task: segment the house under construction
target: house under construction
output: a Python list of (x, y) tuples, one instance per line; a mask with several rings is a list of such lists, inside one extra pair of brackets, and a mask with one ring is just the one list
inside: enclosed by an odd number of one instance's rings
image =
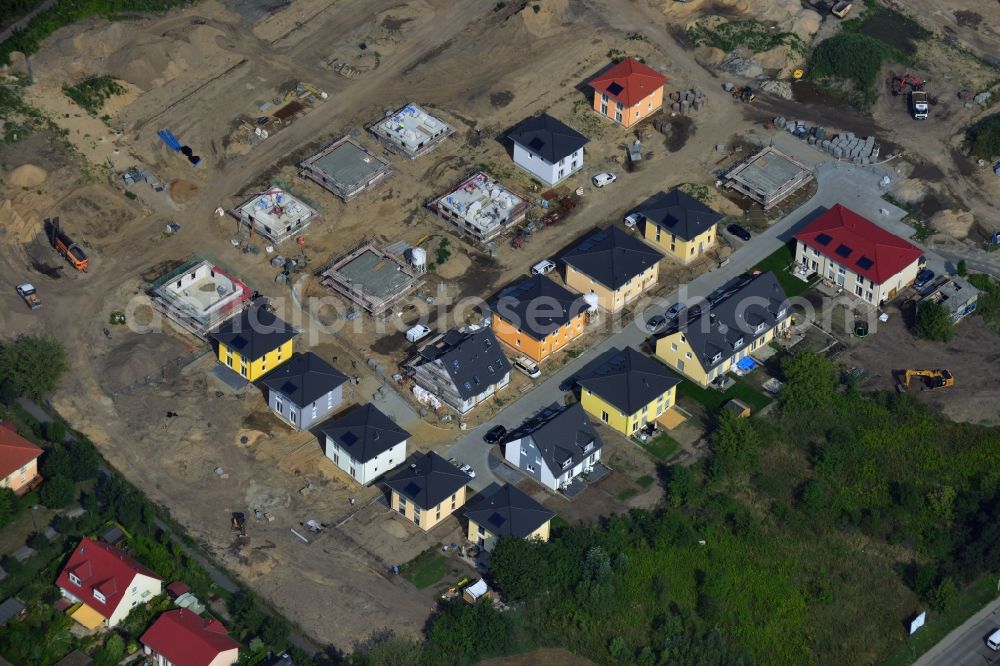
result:
[(249, 285), (215, 263), (205, 259), (198, 258), (189, 261), (159, 278), (148, 291), (154, 308), (183, 330), (205, 341), (208, 333), (249, 306), (255, 293)]
[(415, 103), (411, 103), (368, 126), (368, 130), (388, 148), (398, 154), (414, 159), (433, 150), (448, 136), (454, 132), (453, 128), (440, 119), (430, 114)]
[(395, 255), (372, 240), (366, 240), (349, 252), (335, 260), (330, 267), (321, 273), (321, 283), (346, 297), (375, 317), (386, 316), (393, 304), (422, 285), (421, 275), (425, 272), (423, 254), (417, 253), (412, 262), (408, 263), (401, 257)]
[(515, 224), (523, 220), (531, 204), (504, 187), (496, 180), (482, 172), (476, 172), (462, 182), (453, 190), (447, 194), (428, 203), (428, 208), (480, 242), (491, 241)]
[(230, 214), (276, 245), (301, 232), (310, 224), (317, 215), (316, 211), (282, 189), (276, 186), (259, 193), (239, 207), (229, 210)]
[(764, 210), (769, 210), (813, 178), (811, 171), (807, 166), (771, 146), (767, 146), (732, 168), (725, 177), (725, 185), (742, 193), (763, 206)]
[(352, 199), (368, 189), (375, 186), (391, 173), (391, 166), (387, 161), (377, 156), (349, 137), (343, 137), (301, 163), (302, 175), (309, 178), (345, 201)]

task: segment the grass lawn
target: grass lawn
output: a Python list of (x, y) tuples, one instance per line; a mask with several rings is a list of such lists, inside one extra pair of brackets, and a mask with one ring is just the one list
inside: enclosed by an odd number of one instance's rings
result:
[(422, 553), (400, 568), (402, 576), (418, 589), (423, 589), (437, 582), (449, 572), (449, 566), (445, 557), (432, 548)]
[(626, 501), (637, 494), (639, 492), (634, 488), (627, 488), (618, 493), (617, 498), (622, 501)]
[(915, 634), (907, 637), (897, 650), (882, 663), (886, 666), (908, 666), (949, 633), (978, 611), (997, 596), (997, 582), (994, 576), (988, 575), (961, 592), (951, 608), (945, 614), (928, 611), (927, 624)]
[(736, 378), (736, 383), (725, 391), (721, 392), (712, 388), (703, 388), (686, 379), (681, 382), (677, 389), (679, 397), (688, 397), (702, 404), (712, 414), (716, 414), (729, 399), (737, 398), (750, 405), (753, 413), (758, 412), (771, 402), (770, 398), (757, 390), (741, 378)]
[(791, 244), (786, 244), (757, 264), (753, 269), (766, 272), (771, 270), (789, 298), (800, 295), (810, 288), (815, 281), (806, 282), (788, 272), (787, 268), (795, 260)]
[[(664, 432), (659, 432), (656, 436), (644, 442), (640, 442), (641, 446), (656, 458), (662, 461), (666, 460), (676, 453), (680, 448), (680, 444)], [(651, 477), (642, 477), (651, 479), (646, 485), (648, 486), (652, 481)]]
[(649, 488), (653, 484), (655, 480), (652, 476), (648, 475), (644, 475), (635, 480), (637, 484), (644, 489)]

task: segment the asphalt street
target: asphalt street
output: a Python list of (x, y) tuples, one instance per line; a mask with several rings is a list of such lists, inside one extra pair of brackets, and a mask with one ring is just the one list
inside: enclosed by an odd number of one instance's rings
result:
[[(758, 263), (790, 240), (796, 231), (833, 205), (841, 203), (893, 233), (908, 237), (913, 234), (913, 229), (902, 222), (905, 212), (882, 199), (881, 178), (886, 172), (877, 167), (861, 167), (830, 160), (816, 166), (817, 192), (806, 203), (735, 251), (727, 265), (713, 269), (668, 295), (653, 300), (649, 306), (635, 313), (633, 322), (624, 322), (621, 330), (600, 341), (536, 385), (532, 390), (508, 405), (489, 423), (468, 431), (447, 452), (462, 464), (470, 464), (478, 473), (471, 485), (477, 491), (499, 480), (490, 470), (488, 460), (491, 447), (482, 441), (483, 434), (495, 424), (502, 424), (510, 430), (551, 404), (563, 404), (565, 393), (558, 388), (560, 384), (610, 347), (638, 346), (649, 336), (642, 326), (649, 315), (660, 314), (678, 299), (691, 300), (705, 297), (714, 290)], [(929, 268), (939, 274), (944, 272), (947, 264), (944, 258), (927, 249), (926, 255)]]
[(997, 598), (962, 625), (954, 630), (926, 653), (914, 662), (914, 666), (975, 666), (1000, 665), (1000, 652), (991, 650), (986, 644), (986, 638), (1000, 627), (1000, 598)]

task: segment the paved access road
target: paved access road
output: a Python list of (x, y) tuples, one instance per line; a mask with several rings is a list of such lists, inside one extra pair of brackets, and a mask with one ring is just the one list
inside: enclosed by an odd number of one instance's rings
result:
[[(488, 467), (489, 446), (481, 439), (487, 429), (498, 423), (511, 429), (552, 403), (563, 404), (564, 392), (558, 388), (563, 381), (610, 347), (639, 346), (648, 335), (643, 327), (646, 317), (662, 312), (679, 298), (687, 300), (705, 297), (714, 290), (758, 263), (789, 241), (794, 233), (820, 213), (839, 202), (893, 232), (908, 237), (913, 230), (902, 222), (906, 212), (883, 201), (879, 182), (883, 173), (879, 168), (859, 167), (831, 160), (816, 166), (818, 188), (814, 196), (803, 205), (734, 252), (726, 266), (709, 271), (672, 293), (654, 300), (654, 305), (636, 314), (636, 320), (623, 325), (622, 330), (599, 342), (502, 410), (491, 422), (469, 431), (449, 449), (448, 454), (462, 463), (471, 464), (478, 474), (470, 486), (477, 491), (498, 480)], [(927, 251), (928, 267), (940, 274), (944, 271), (945, 259)]]
[(914, 662), (914, 666), (986, 666), (991, 664), (1000, 665), (1000, 652), (989, 649), (985, 642), (985, 638), (1000, 628), (1000, 596), (959, 627), (953, 631)]

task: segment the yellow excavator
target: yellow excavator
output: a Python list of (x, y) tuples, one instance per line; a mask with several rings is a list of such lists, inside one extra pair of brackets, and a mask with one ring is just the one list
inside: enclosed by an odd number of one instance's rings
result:
[(914, 377), (921, 377), (924, 381), (924, 387), (928, 390), (936, 390), (950, 388), (956, 384), (952, 373), (946, 369), (931, 370), (933, 369), (906, 369), (899, 372), (899, 381), (897, 385), (897, 389), (902, 392), (909, 388), (911, 381)]

